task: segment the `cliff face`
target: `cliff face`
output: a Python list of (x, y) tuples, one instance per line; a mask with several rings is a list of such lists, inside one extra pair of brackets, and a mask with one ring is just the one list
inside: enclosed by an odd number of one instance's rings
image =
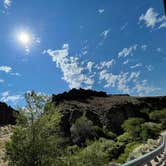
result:
[(0, 125), (15, 124), (16, 122), (16, 117), (15, 119), (16, 115), (17, 113), (18, 115), (18, 112), (6, 104), (1, 102), (0, 103)]
[(166, 108), (166, 96), (160, 97), (134, 97), (127, 95), (107, 95), (103, 92), (97, 92), (88, 90), (88, 91), (82, 89), (78, 90), (75, 89), (58, 95), (53, 95), (52, 103), (53, 101), (59, 110), (63, 113), (62, 123), (62, 127), (66, 136), (70, 136), (70, 128), (77, 118), (81, 117), (83, 114), (96, 125), (101, 127), (105, 127), (110, 130), (116, 133), (121, 133), (122, 131), (121, 126), (124, 121), (130, 117), (139, 117), (143, 118), (147, 121), (150, 120), (146, 110), (150, 111), (159, 109)]

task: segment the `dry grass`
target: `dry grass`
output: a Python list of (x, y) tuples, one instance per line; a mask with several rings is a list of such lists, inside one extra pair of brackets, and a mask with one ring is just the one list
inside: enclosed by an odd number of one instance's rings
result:
[(0, 127), (0, 166), (7, 166), (8, 165), (7, 162), (4, 161), (5, 149), (5, 144), (10, 140), (10, 136), (12, 132), (13, 128), (14, 127), (10, 125), (8, 126)]
[(133, 151), (129, 156), (128, 160), (131, 160), (139, 157), (157, 148), (161, 143), (161, 138), (157, 139), (159, 140), (155, 140), (149, 139), (146, 144), (143, 144), (138, 147), (135, 149)]

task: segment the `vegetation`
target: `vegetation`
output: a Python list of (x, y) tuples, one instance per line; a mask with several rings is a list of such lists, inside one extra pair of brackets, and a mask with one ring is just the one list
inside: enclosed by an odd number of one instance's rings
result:
[(158, 138), (160, 133), (165, 127), (165, 119), (161, 117), (164, 116), (165, 110), (147, 111), (150, 120), (138, 117), (131, 117), (124, 121), (121, 127), (121, 133), (112, 131), (108, 127), (94, 124), (96, 123), (89, 119), (85, 112), (80, 117), (80, 115), (73, 121), (69, 123), (70, 127), (70, 136), (64, 137), (62, 128), (63, 122), (62, 120), (65, 115), (61, 112), (59, 112), (58, 108), (55, 104), (51, 102), (45, 97), (34, 92), (30, 92), (25, 95), (27, 105), (24, 109), (20, 109), (17, 119), (17, 124), (14, 129), (13, 133), (11, 137), (11, 141), (6, 144), (6, 157), (9, 166), (46, 166), (44, 165), (53, 166), (73, 166), (71, 165), (80, 166), (102, 166), (107, 165), (111, 162), (122, 163), (126, 162), (135, 148), (139, 147), (142, 143), (146, 142), (149, 138), (156, 139)]
[[(51, 165), (54, 163), (59, 163), (59, 158), (63, 149), (62, 144), (62, 140), (60, 136), (60, 129), (59, 125), (61, 116), (54, 108), (52, 104), (48, 104), (44, 109), (43, 101), (41, 96), (38, 96), (33, 92), (26, 94), (27, 108), (26, 106), (27, 114), (20, 114), (18, 118), (18, 123), (11, 137), (11, 142), (7, 143), (6, 148), (6, 156), (9, 162), (9, 165), (14, 166), (18, 166), (41, 165)], [(38, 112), (42, 110), (46, 109), (44, 113)], [(46, 111), (49, 110), (49, 114), (48, 111)]]

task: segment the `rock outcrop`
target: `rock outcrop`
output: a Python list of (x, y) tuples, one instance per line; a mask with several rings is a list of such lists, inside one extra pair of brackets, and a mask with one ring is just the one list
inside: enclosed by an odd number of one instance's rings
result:
[(70, 128), (77, 118), (81, 117), (84, 114), (88, 119), (92, 121), (94, 125), (107, 128), (107, 129), (119, 134), (122, 132), (121, 126), (123, 122), (127, 119), (131, 117), (140, 117), (148, 121), (149, 117), (145, 110), (149, 110), (149, 111), (161, 109), (166, 107), (166, 96), (160, 97), (132, 97), (127, 94), (123, 95), (107, 95), (106, 93), (80, 89), (81, 90), (72, 89), (74, 90), (57, 95), (53, 95), (52, 102), (56, 104), (57, 108), (61, 111), (63, 115), (62, 122), (62, 127), (66, 136), (70, 136)]
[(16, 115), (19, 113), (11, 107), (6, 104), (7, 103), (0, 102), (0, 126), (5, 125), (12, 124), (13, 126), (16, 122)]

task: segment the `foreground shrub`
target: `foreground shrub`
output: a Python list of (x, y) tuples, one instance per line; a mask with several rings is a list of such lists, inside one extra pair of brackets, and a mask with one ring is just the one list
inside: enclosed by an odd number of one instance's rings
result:
[(27, 118), (23, 117), (19, 117), (17, 126), (14, 130), (12, 137), (11, 135), (11, 140), (6, 146), (6, 157), (9, 162), (9, 166), (22, 166), (49, 165), (47, 166), (52, 165), (56, 163), (56, 166), (61, 165), (60, 158), (60, 157), (63, 153), (63, 148), (62, 144), (63, 140), (60, 135), (60, 128), (59, 124), (61, 119), (61, 114), (56, 111), (53, 105), (47, 105), (47, 110), (49, 110), (49, 113), (48, 111), (44, 112), (41, 116), (36, 117), (33, 113), (33, 109), (39, 110), (38, 109), (41, 105), (41, 104), (38, 97), (36, 97), (33, 92), (33, 94), (29, 94), (28, 99), (28, 108), (31, 108), (30, 113), (31, 116), (27, 116)]
[(103, 138), (97, 141), (96, 141), (84, 148), (80, 149), (74, 146), (71, 151), (71, 147), (70, 149), (70, 153), (68, 153), (67, 157), (63, 158), (64, 164), (62, 165), (67, 166), (73, 166), (71, 165), (78, 166), (104, 166), (108, 165), (108, 163), (119, 155), (119, 151), (121, 147), (120, 144), (115, 143), (114, 141), (108, 140)]

